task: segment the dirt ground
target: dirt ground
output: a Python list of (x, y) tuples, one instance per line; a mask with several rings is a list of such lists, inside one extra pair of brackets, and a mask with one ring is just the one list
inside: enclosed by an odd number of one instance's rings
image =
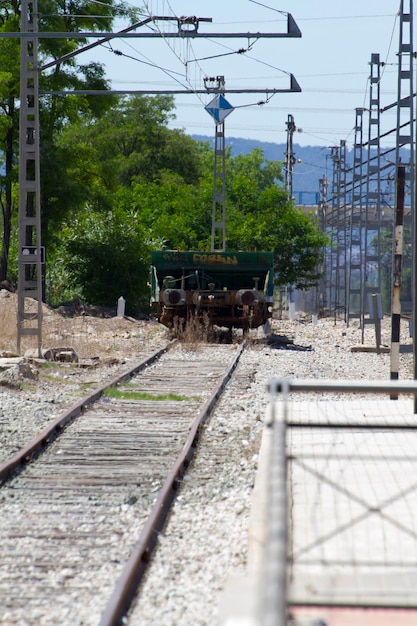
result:
[[(103, 364), (134, 358), (137, 353), (143, 352), (143, 343), (154, 343), (168, 338), (167, 330), (155, 321), (148, 319), (134, 319), (130, 317), (117, 317), (115, 312), (85, 305), (80, 301), (68, 307), (61, 307), (56, 310), (43, 304), (42, 343), (42, 354), (45, 355), (48, 351), (56, 350), (60, 353), (66, 350), (75, 355), (80, 360), (94, 360)], [(17, 295), (3, 289), (0, 292), (0, 358), (17, 356)], [(20, 356), (38, 357), (37, 338), (22, 337)], [(33, 301), (33, 311), (37, 304)]]

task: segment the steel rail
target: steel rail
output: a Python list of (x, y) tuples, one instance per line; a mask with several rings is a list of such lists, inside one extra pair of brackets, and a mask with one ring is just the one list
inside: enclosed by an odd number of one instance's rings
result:
[(201, 428), (211, 413), (223, 391), (230, 379), (238, 363), (245, 346), (245, 341), (239, 348), (228, 369), (208, 400), (203, 405), (198, 416), (195, 418), (184, 446), (159, 492), (158, 496), (137, 542), (122, 572), (100, 622), (98, 626), (118, 626), (125, 623), (125, 616), (136, 594), (141, 581), (146, 570), (152, 553), (157, 543), (158, 535), (165, 523), (181, 479), (186, 472), (197, 446)]
[(98, 400), (106, 389), (113, 387), (135, 375), (158, 359), (174, 345), (178, 342), (174, 339), (164, 347), (156, 351), (141, 361), (125, 372), (119, 375), (109, 382), (101, 386), (97, 389), (75, 403), (54, 420), (49, 423), (43, 431), (30, 442), (9, 459), (0, 465), (0, 485), (10, 477), (12, 473), (20, 469), (41, 453), (64, 429), (68, 425), (90, 405)]
[(291, 379), (273, 378), (268, 383), (268, 390), (273, 394), (277, 394), (283, 391), (288, 392), (298, 391), (303, 392), (330, 392), (375, 393), (389, 393), (393, 392), (417, 395), (417, 380), (411, 380), (396, 381), (388, 380), (384, 381), (378, 380), (344, 380), (308, 379)]

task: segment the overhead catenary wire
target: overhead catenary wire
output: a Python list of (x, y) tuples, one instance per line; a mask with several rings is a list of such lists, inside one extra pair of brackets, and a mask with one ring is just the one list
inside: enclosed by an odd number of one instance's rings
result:
[[(189, 79), (187, 71), (187, 67), (185, 63), (183, 58), (177, 53), (174, 47), (168, 39), (164, 35), (163, 31), (159, 27), (157, 23), (155, 23), (155, 27), (156, 27), (163, 40), (167, 45), (171, 51), (184, 67), (185, 73), (185, 82), (191, 89), (195, 91), (195, 86), (194, 88)], [(152, 12), (147, 1), (145, 1), (144, 4), (145, 9), (147, 10), (150, 17), (152, 17)], [(174, 17), (177, 17), (171, 6), (168, 1), (169, 10), (170, 9)], [(202, 99), (199, 94), (196, 94), (201, 103), (204, 104)], [(191, 46), (187, 44), (189, 49), (191, 49)]]
[[(125, 59), (141, 63), (143, 66), (150, 62), (149, 68), (155, 68), (154, 76), (158, 77), (159, 67), (161, 66), (168, 71), (167, 76), (168, 81), (174, 81), (174, 76), (181, 81), (183, 80), (187, 81), (186, 84), (195, 89), (204, 76), (205, 75), (214, 75), (213, 64), (214, 66), (216, 61), (215, 57), (212, 63), (209, 58), (217, 56), (215, 48), (212, 55), (207, 55), (208, 60), (200, 60), (200, 69), (195, 69), (190, 66), (196, 65), (196, 61), (193, 59), (205, 59), (207, 56), (201, 54), (198, 44), (203, 41), (202, 39), (194, 39), (185, 37), (178, 40), (171, 40), (172, 47), (180, 58), (181, 65), (184, 69), (184, 79), (181, 68), (175, 67), (175, 63), (169, 63), (169, 59), (165, 59), (163, 56), (156, 56), (151, 53), (146, 55), (147, 59), (142, 56), (143, 45), (132, 46), (132, 50), (136, 50), (134, 54), (129, 54), (129, 51), (124, 49), (127, 42), (132, 42), (132, 40), (127, 38), (123, 40), (123, 46), (120, 47)], [(269, 0), (260, 1), (262, 2), (250, 2), (242, 3), (242, 9), (232, 22), (224, 18), (228, 17), (225, 11), (220, 10), (217, 14), (215, 23), (224, 25), (231, 24), (235, 25), (241, 23), (247, 23), (254, 24), (254, 22), (244, 19), (246, 16), (243, 10), (243, 4), (255, 6), (258, 6), (256, 18), (256, 23), (260, 24), (266, 22), (272, 24), (278, 20), (282, 21), (281, 16), (285, 14), (284, 10), (281, 13), (272, 6), (267, 6), (275, 4)], [(351, 72), (346, 72), (342, 71), (337, 73), (341, 80), (337, 82), (341, 84), (341, 89), (329, 89), (325, 83), (324, 86), (319, 86), (319, 83), (324, 82), (319, 77), (328, 75), (331, 78), (336, 73), (322, 71), (321, 73), (316, 71), (313, 75), (306, 72), (297, 72), (296, 76), (302, 80), (301, 84), (303, 92), (305, 94), (317, 92), (318, 93), (339, 93), (345, 93), (347, 94), (361, 91), (357, 89), (347, 89), (342, 84), (344, 76), (349, 76), (349, 73), (354, 74)], [(394, 12), (392, 13), (381, 14), (377, 11), (373, 11), (373, 15), (367, 14), (363, 15), (355, 14), (359, 12), (353, 11), (354, 15), (324, 15), (308, 17), (303, 18), (302, 14), (296, 15), (297, 22), (300, 22), (306, 24), (312, 24), (312, 20), (319, 21), (342, 21), (352, 20), (352, 26), (356, 27), (353, 23), (354, 20), (359, 21), (365, 21), (371, 19), (386, 19), (388, 17), (394, 17), (394, 26), (390, 25), (390, 31), (395, 29), (395, 21), (398, 19)], [(177, 8), (177, 10), (172, 12), (173, 18), (177, 14), (179, 14), (178, 6), (180, 6), (179, 2), (170, 2), (167, 0), (154, 1), (148, 0), (147, 5), (154, 15), (158, 9), (167, 9), (167, 14), (170, 14), (172, 7)], [(139, 9), (128, 2), (125, 6), (126, 10), (125, 15), (134, 14), (135, 11), (137, 16), (139, 12), (143, 15), (148, 13), (144, 9), (143, 4)], [(228, 87), (230, 87), (231, 82), (238, 82), (242, 85), (245, 78), (240, 75), (239, 76), (237, 71), (234, 76), (230, 75), (234, 72), (229, 72), (225, 72)], [(324, 108), (321, 107), (323, 111), (334, 112), (334, 114), (344, 114), (344, 112), (348, 113), (349, 109), (336, 106), (328, 106)], [(274, 55), (259, 59), (259, 54), (255, 54), (251, 55), (247, 53), (243, 55), (245, 58), (256, 57), (252, 60), (257, 66), (259, 60), (268, 62), (270, 59), (274, 59)], [(264, 76), (257, 75), (249, 80), (257, 80), (259, 85), (259, 83), (263, 77), (265, 81), (273, 78), (273, 73), (281, 68), (278, 67), (277, 70), (272, 67), (271, 77), (267, 77), (268, 71), (261, 72)], [(383, 71), (385, 77), (390, 70), (389, 58), (391, 47), (389, 47), (387, 55), (383, 55), (385, 63)], [(234, 46), (232, 45), (230, 49), (222, 47), (221, 50), (224, 50), (225, 57), (233, 58)], [(310, 129), (307, 124), (303, 120), (302, 124), (305, 130), (305, 136), (312, 136), (315, 134), (309, 132)], [(308, 107), (297, 107), (297, 110), (301, 110), (303, 113), (307, 114), (315, 111), (311, 111), (312, 107), (306, 106)], [(143, 84), (150, 84), (150, 81), (146, 81), (147, 76), (145, 71), (140, 71), (136, 73), (144, 78)], [(342, 136), (351, 137), (351, 125), (346, 123), (345, 127), (350, 127), (347, 132), (342, 134)], [(87, 0), (93, 7), (94, 3), (98, 8), (100, 5), (100, 0)], [(157, 32), (156, 25), (157, 24), (153, 23), (143, 29), (144, 30), (148, 28), (153, 31)], [(271, 20), (262, 20), (262, 12), (271, 15)], [(309, 88), (308, 84), (310, 79), (312, 81), (316, 81), (316, 86)], [(208, 43), (219, 48), (219, 41), (215, 42), (212, 40)], [(166, 31), (168, 27), (166, 27), (160, 23), (159, 26), (161, 32)], [(292, 101), (295, 102), (295, 98), (290, 97), (289, 99), (291, 110), (293, 110)], [(109, 4), (105, 2), (102, 2), (102, 6), (109, 10)], [(237, 103), (240, 108), (250, 108), (242, 104), (240, 107), (239, 98)], [(233, 65), (228, 61), (225, 65), (230, 66), (233, 70)], [(173, 20), (172, 27), (176, 29), (177, 25)], [(162, 81), (168, 82), (161, 76), (161, 85), (162, 87)], [(332, 124), (332, 126), (343, 126), (343, 124)], [(320, 109), (319, 107), (313, 109), (319, 113)], [(239, 68), (239, 64), (235, 62), (234, 66)], [(165, 44), (169, 43), (169, 39), (166, 38)], [(117, 9), (118, 10), (122, 9), (118, 4)], [(184, 61), (187, 63), (187, 67), (184, 67)], [(324, 137), (323, 142), (329, 142)], [(102, 46), (109, 48), (109, 44)], [(256, 46), (256, 53), (260, 52)], [(344, 70), (344, 66), (341, 66), (340, 70)], [(350, 110), (353, 112), (354, 108), (353, 105)], [(271, 107), (263, 109), (269, 111)], [(187, 126), (190, 120), (186, 120), (186, 124)], [(204, 95), (201, 99), (200, 104), (204, 99)], [(310, 26), (310, 30), (312, 28), (317, 28), (314, 26)], [(221, 43), (225, 41), (224, 39), (220, 39)], [(358, 72), (353, 73), (358, 77)], [(245, 98), (240, 98), (241, 103)], [(288, 105), (286, 109), (282, 108), (288, 112)], [(217, 5), (215, 2), (212, 8)], [(100, 13), (99, 8), (96, 14)], [(179, 106), (183, 107), (182, 102)], [(131, 75), (135, 74), (134, 70)], [(120, 84), (118, 79), (115, 80)], [(275, 14), (271, 14), (273, 10)], [(122, 17), (123, 21), (126, 17)], [(133, 58), (137, 55), (137, 59)], [(272, 65), (274, 65), (274, 61), (272, 61)], [(320, 66), (316, 66), (315, 70)], [(326, 69), (324, 65), (322, 69)], [(253, 71), (249, 73), (253, 75)], [(349, 102), (347, 98), (345, 102)], [(232, 105), (236, 105), (234, 101)], [(327, 134), (325, 130), (323, 129), (325, 134)], [(335, 136), (332, 132), (331, 136)], [(114, 40), (112, 40), (113, 44), (114, 47)], [(208, 67), (211, 63), (211, 68)], [(300, 7), (298, 11), (300, 14)], [(112, 52), (112, 54), (118, 54), (113, 52)], [(204, 71), (209, 69), (211, 71)], [(119, 76), (123, 74), (120, 72)], [(125, 82), (128, 84), (129, 80)], [(387, 92), (383, 91), (385, 95)], [(321, 124), (320, 125), (325, 126), (325, 124)], [(249, 79), (247, 72), (246, 75)], [(252, 39), (250, 43), (252, 44)], [(172, 66), (170, 70), (170, 65)]]
[(176, 71), (165, 68), (152, 62), (148, 60), (144, 60), (125, 53), (117, 49), (113, 49), (110, 44), (109, 48), (112, 53), (116, 54), (114, 55), (125, 57), (151, 67), (158, 69), (162, 71), (178, 82), (183, 86), (185, 86), (172, 75), (176, 74), (179, 76), (184, 76), (180, 72), (176, 72)]
[[(206, 40), (212, 43), (218, 47), (222, 47), (228, 51), (224, 53), (208, 55), (202, 58), (198, 58), (194, 51), (190, 38), (186, 38), (186, 48), (187, 56), (179, 54), (175, 48), (168, 39), (164, 36), (164, 32), (159, 27), (156, 21), (153, 24), (160, 35), (179, 61), (184, 65), (186, 74), (185, 79), (188, 84), (203, 105), (205, 104), (203, 98), (198, 92), (196, 85), (196, 81), (192, 82), (189, 77), (188, 70), (191, 63), (195, 63), (198, 68), (200, 85), (209, 73), (204, 72), (200, 64), (201, 61), (211, 60), (225, 56), (230, 56), (235, 54), (240, 55), (245, 54), (247, 58), (247, 51), (251, 49), (258, 39), (248, 44), (247, 48), (240, 48), (237, 50), (221, 44), (207, 36)], [(264, 101), (242, 105), (233, 108), (240, 108), (254, 106), (268, 102), (272, 96), (267, 96)], [(144, 6), (147, 12), (148, 16), (152, 18), (152, 10), (148, 2), (144, 1)], [(173, 10), (170, 2), (167, 0), (163, 3), (172, 11), (173, 15), (177, 20), (182, 18), (178, 18)], [(289, 76), (291, 74), (272, 65), (264, 63), (273, 69)], [(256, 62), (261, 63), (263, 62), (253, 57), (248, 57)], [(190, 52), (194, 53), (192, 58)]]
[[(381, 81), (386, 68), (388, 64), (388, 60), (392, 45), (394, 35), (396, 27), (398, 20), (399, 12), (397, 12), (394, 17), (394, 22), (392, 27), (390, 40), (389, 42), (388, 49), (385, 55), (385, 61), (381, 63), (382, 69), (380, 76), (380, 81)], [(370, 77), (368, 76), (366, 83), (365, 90), (363, 96), (363, 101), (362, 108), (366, 109), (366, 103), (368, 96), (368, 91), (369, 87)], [(345, 142), (353, 135), (354, 129), (352, 128), (348, 135), (345, 138)]]

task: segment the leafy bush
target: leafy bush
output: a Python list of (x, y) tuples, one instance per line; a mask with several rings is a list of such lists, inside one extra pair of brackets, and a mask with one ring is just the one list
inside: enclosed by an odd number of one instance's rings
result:
[(126, 310), (130, 315), (147, 308), (148, 298), (149, 251), (140, 228), (135, 222), (128, 223), (126, 214), (122, 218), (115, 212), (104, 215), (95, 213), (79, 220), (77, 231), (65, 244), (65, 254), (64, 265), (71, 278), (71, 284), (79, 285), (79, 296), (88, 302), (104, 306), (116, 306), (119, 296), (126, 298)]

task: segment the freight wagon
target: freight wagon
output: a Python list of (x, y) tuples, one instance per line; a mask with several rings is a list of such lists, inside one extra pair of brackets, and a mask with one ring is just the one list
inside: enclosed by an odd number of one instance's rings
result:
[(166, 250), (152, 253), (150, 276), (151, 296), (150, 300), (152, 313), (161, 323), (171, 328), (176, 320), (186, 321), (192, 318), (208, 320), (209, 324), (230, 328), (240, 328), (244, 331), (264, 325), (272, 315), (274, 277), (273, 252), (221, 252), (175, 251)]

